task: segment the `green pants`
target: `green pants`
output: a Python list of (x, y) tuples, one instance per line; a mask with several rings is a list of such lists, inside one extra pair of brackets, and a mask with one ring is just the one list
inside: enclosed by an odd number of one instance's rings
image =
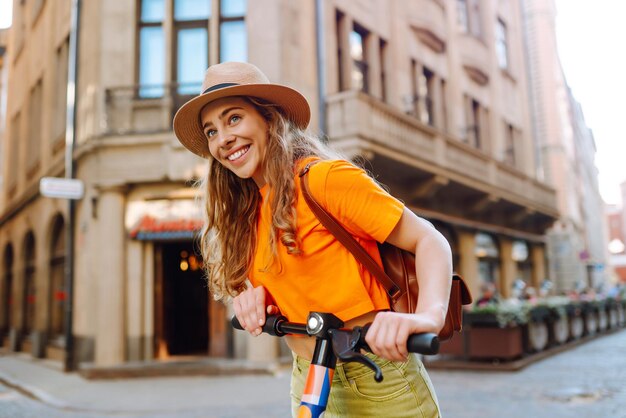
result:
[[(357, 363), (338, 364), (335, 370), (328, 405), (324, 415), (325, 418), (364, 418), (369, 417), (404, 418), (441, 418), (438, 402), (431, 382), (422, 362), (414, 355), (410, 355), (406, 362), (391, 362), (367, 352), (368, 357), (375, 361), (382, 370), (384, 379), (380, 384), (374, 380), (374, 372), (364, 365)], [(309, 361), (294, 355), (291, 385), (292, 414), (295, 418), (305, 384)]]

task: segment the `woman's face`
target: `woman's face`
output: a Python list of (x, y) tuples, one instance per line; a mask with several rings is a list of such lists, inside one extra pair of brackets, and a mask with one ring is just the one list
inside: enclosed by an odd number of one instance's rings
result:
[(229, 97), (213, 101), (202, 109), (200, 116), (201, 122), (208, 144), (211, 155), (225, 167), (241, 178), (252, 178), (260, 189), (265, 183), (262, 163), (266, 152), (268, 140), (268, 123), (259, 113), (253, 105), (239, 97)]

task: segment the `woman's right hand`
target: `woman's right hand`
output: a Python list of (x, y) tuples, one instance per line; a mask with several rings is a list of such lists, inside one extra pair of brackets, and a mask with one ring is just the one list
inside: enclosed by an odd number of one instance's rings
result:
[(272, 303), (274, 302), (263, 286), (250, 287), (241, 293), (233, 299), (233, 307), (237, 318), (244, 329), (254, 336), (260, 335), (262, 331), (261, 327), (265, 324), (266, 314), (271, 315), (278, 314), (280, 309)]

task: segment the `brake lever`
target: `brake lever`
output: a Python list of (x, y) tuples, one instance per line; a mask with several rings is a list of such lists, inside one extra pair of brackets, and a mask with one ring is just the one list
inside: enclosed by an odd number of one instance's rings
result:
[(365, 356), (358, 351), (360, 347), (366, 346), (363, 339), (364, 333), (362, 327), (356, 327), (351, 331), (336, 329), (332, 329), (328, 331), (331, 336), (332, 346), (336, 357), (340, 360), (346, 362), (357, 362), (362, 364), (374, 371), (375, 375), (374, 377), (375, 381), (380, 382), (383, 380), (383, 375), (379, 366), (369, 358)]

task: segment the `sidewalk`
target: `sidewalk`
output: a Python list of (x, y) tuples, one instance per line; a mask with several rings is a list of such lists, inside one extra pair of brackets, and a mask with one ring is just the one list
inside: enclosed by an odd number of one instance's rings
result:
[[(287, 416), (289, 412), (289, 382), (290, 370), (286, 368), (279, 369), (272, 375), (208, 376), (152, 377), (147, 378), (88, 380), (75, 373), (62, 373), (60, 363), (47, 360), (32, 359), (27, 354), (13, 353), (3, 353), (0, 357), (0, 383), (7, 385), (51, 407), (72, 411), (93, 412), (108, 414), (140, 414), (145, 416), (186, 415), (191, 412), (210, 411), (213, 416), (225, 416), (224, 411), (233, 412), (232, 416), (242, 416), (232, 409), (253, 408), (257, 411), (268, 410), (269, 416)], [(242, 388), (246, 388), (244, 397), (242, 397)], [(258, 391), (249, 389), (259, 387)]]
[[(289, 395), (290, 368), (279, 368), (273, 374), (161, 377), (89, 380), (76, 373), (64, 374), (58, 362), (32, 359), (26, 354), (0, 352), (0, 417), (21, 418), (48, 417), (59, 418), (220, 418), (238, 418), (246, 416), (273, 418), (290, 416)], [(445, 418), (527, 418), (561, 418), (584, 417), (626, 418), (626, 329), (594, 339), (516, 371), (429, 370)], [(11, 399), (3, 398), (1, 386), (7, 386), (37, 400), (33, 405), (14, 404), (11, 410)], [(49, 408), (37, 408), (44, 404)]]

